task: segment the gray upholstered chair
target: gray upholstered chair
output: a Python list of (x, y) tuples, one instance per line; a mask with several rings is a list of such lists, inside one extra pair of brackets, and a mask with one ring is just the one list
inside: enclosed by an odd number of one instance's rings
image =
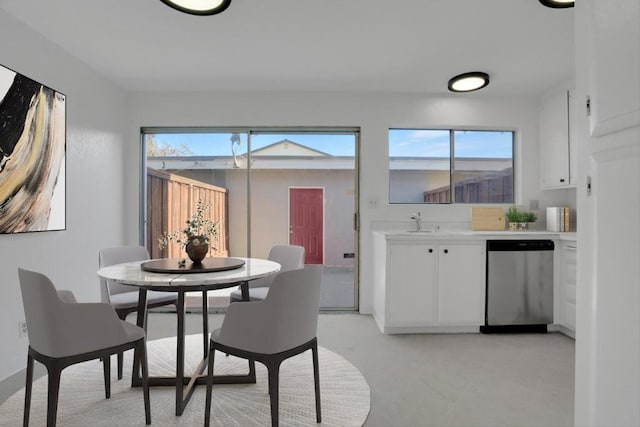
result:
[[(121, 320), (125, 320), (128, 314), (137, 312), (138, 298), (138, 290), (133, 287), (119, 284), (112, 281), (100, 278), (100, 288), (101, 302), (110, 304), (115, 310), (118, 316)], [(106, 248), (99, 251), (99, 268), (105, 267), (116, 264), (127, 262), (148, 260), (150, 258), (147, 249), (141, 246), (122, 246), (118, 247)], [(168, 305), (175, 305), (177, 300), (177, 293), (158, 292), (154, 291), (147, 291), (147, 308), (151, 308)], [(122, 379), (123, 373), (123, 354), (118, 352), (118, 379)]]
[[(276, 245), (271, 248), (268, 257), (269, 260), (277, 262), (281, 265), (281, 272), (304, 268), (304, 262), (305, 252), (304, 247), (293, 245)], [(249, 293), (250, 301), (261, 301), (265, 299), (274, 276), (273, 275), (249, 282)], [(241, 292), (238, 288), (230, 294), (230, 301), (234, 302), (243, 301)]]
[(265, 365), (268, 371), (268, 385), (270, 397), (272, 426), (278, 426), (279, 399), (278, 392), (280, 364), (286, 359), (311, 349), (313, 362), (315, 388), (316, 422), (321, 423), (321, 409), (317, 344), (317, 329), (321, 279), (321, 270), (315, 266), (282, 272), (275, 276), (265, 300), (253, 302), (240, 302), (229, 305), (222, 326), (211, 333), (205, 411), (205, 426), (209, 426), (211, 415), (211, 405), (215, 350), (235, 356), (257, 361)]
[(89, 360), (102, 358), (104, 366), (103, 372), (106, 398), (110, 398), (110, 355), (134, 348), (140, 353), (145, 416), (146, 424), (151, 424), (148, 379), (148, 372), (144, 329), (120, 320), (111, 306), (103, 303), (77, 303), (72, 293), (68, 291), (57, 291), (51, 281), (45, 276), (36, 272), (18, 269), (29, 340), (25, 394), (24, 418), (23, 422), (26, 427), (29, 423), (30, 407), (33, 377), (34, 359), (47, 367), (48, 381), (47, 426), (52, 427), (56, 424), (60, 379), (62, 370), (71, 365)]

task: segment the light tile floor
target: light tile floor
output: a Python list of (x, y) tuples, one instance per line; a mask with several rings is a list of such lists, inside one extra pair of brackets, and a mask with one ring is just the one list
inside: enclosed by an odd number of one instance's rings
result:
[[(322, 310), (352, 310), (355, 306), (355, 292), (354, 281), (355, 279), (353, 267), (337, 267), (321, 266), (322, 270), (321, 298), (320, 305)], [(210, 311), (220, 311), (227, 307), (229, 303), (229, 295), (235, 288), (230, 288), (207, 292)], [(187, 296), (187, 306), (189, 311), (198, 311), (201, 307), (201, 295), (199, 292), (191, 293)]]
[[(573, 426), (575, 341), (559, 333), (539, 334), (437, 334), (385, 335), (380, 332), (371, 316), (341, 313), (320, 314), (318, 329), (318, 344), (341, 355), (361, 371), (371, 388), (371, 410), (364, 427), (418, 427), (489, 426), (493, 427), (558, 426)], [(151, 312), (148, 323), (148, 338), (152, 340), (176, 335), (176, 314)], [(0, 402), (24, 386), (24, 371), (0, 382)], [(198, 333), (201, 329), (201, 317), (197, 314), (187, 314), (187, 334)], [(222, 314), (210, 314), (210, 330), (220, 326), (224, 317)], [(36, 378), (44, 374), (42, 366), (36, 363)]]

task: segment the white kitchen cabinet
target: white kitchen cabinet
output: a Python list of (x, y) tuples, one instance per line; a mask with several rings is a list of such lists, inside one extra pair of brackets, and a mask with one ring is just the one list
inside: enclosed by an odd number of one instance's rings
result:
[(541, 185), (543, 189), (565, 188), (575, 186), (576, 182), (575, 163), (570, 161), (576, 158), (574, 141), (571, 130), (571, 107), (573, 103), (570, 89), (566, 86), (549, 92), (540, 98), (539, 134), (540, 142), (540, 163)]
[(435, 245), (420, 243), (407, 243), (397, 244), (393, 243), (388, 245), (387, 251), (388, 257), (387, 265), (388, 273), (387, 277), (391, 285), (387, 290), (388, 304), (388, 323), (395, 325), (413, 326), (434, 324), (436, 319), (436, 278), (434, 274), (437, 270), (437, 255), (435, 251)]
[(477, 244), (459, 244), (445, 243), (438, 246), (438, 289), (437, 320), (439, 325), (480, 325), (484, 323), (484, 298), (485, 294), (484, 257), (484, 246)]
[(574, 332), (576, 328), (576, 291), (577, 283), (576, 279), (577, 273), (577, 244), (574, 242), (564, 242), (562, 246), (564, 262), (562, 274), (563, 288), (563, 318), (562, 325)]
[(477, 332), (484, 321), (485, 275), (485, 251), (483, 242), (435, 241), (415, 239), (386, 240), (383, 235), (374, 237), (374, 248), (376, 268), (376, 275), (374, 279), (374, 317), (381, 330), (386, 333), (436, 332)]
[(554, 311), (554, 323), (559, 326), (560, 331), (575, 338), (576, 322), (577, 259), (577, 243), (574, 241), (560, 241), (556, 246), (556, 255), (557, 265), (555, 285), (555, 289), (556, 297), (554, 301), (557, 307)]
[(589, 25), (590, 47), (588, 76), (589, 74), (590, 124), (592, 136), (602, 136), (635, 126), (640, 125), (640, 58), (638, 54), (640, 50), (640, 28), (637, 23), (640, 12), (640, 2), (636, 0), (608, 0), (604, 2), (598, 1), (590, 1)]

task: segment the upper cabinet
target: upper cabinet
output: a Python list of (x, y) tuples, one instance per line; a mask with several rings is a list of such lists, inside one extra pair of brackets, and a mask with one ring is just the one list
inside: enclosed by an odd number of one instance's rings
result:
[(541, 185), (543, 189), (565, 188), (576, 185), (575, 163), (575, 151), (571, 129), (571, 115), (573, 111), (572, 105), (573, 101), (570, 87), (567, 85), (549, 92), (540, 98), (540, 127), (539, 131), (540, 143), (540, 165)]
[(602, 136), (627, 128), (640, 125), (640, 62), (638, 53), (640, 50), (640, 28), (637, 23), (640, 12), (640, 0), (608, 0), (604, 2), (594, 1), (590, 2), (589, 25), (590, 29), (589, 74), (590, 128), (592, 136)]

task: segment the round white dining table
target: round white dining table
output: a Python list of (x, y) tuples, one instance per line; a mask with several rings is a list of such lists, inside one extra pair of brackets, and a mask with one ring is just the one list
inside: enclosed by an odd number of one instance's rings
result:
[[(208, 312), (207, 291), (239, 286), (244, 300), (249, 301), (248, 282), (277, 273), (281, 268), (280, 264), (269, 260), (253, 258), (234, 258), (245, 262), (237, 268), (222, 271), (204, 272), (179, 272), (163, 273), (143, 270), (142, 264), (150, 261), (138, 261), (112, 265), (100, 269), (97, 273), (99, 277), (121, 284), (137, 287), (139, 291), (137, 325), (146, 329), (146, 295), (148, 290), (177, 293), (177, 320), (176, 377), (149, 377), (149, 386), (164, 386), (176, 384), (176, 415), (182, 414), (197, 385), (206, 383), (206, 377), (203, 373), (207, 365), (209, 336), (207, 316), (203, 316), (203, 358), (196, 370), (190, 377), (184, 375), (185, 328), (185, 292), (202, 291), (202, 312)], [(255, 383), (255, 363), (249, 360), (249, 375), (238, 375), (214, 376), (214, 383)], [(139, 355), (134, 352), (132, 386), (141, 386), (141, 380), (139, 373)], [(181, 270), (182, 259), (166, 259), (162, 263), (176, 266), (170, 271)]]

